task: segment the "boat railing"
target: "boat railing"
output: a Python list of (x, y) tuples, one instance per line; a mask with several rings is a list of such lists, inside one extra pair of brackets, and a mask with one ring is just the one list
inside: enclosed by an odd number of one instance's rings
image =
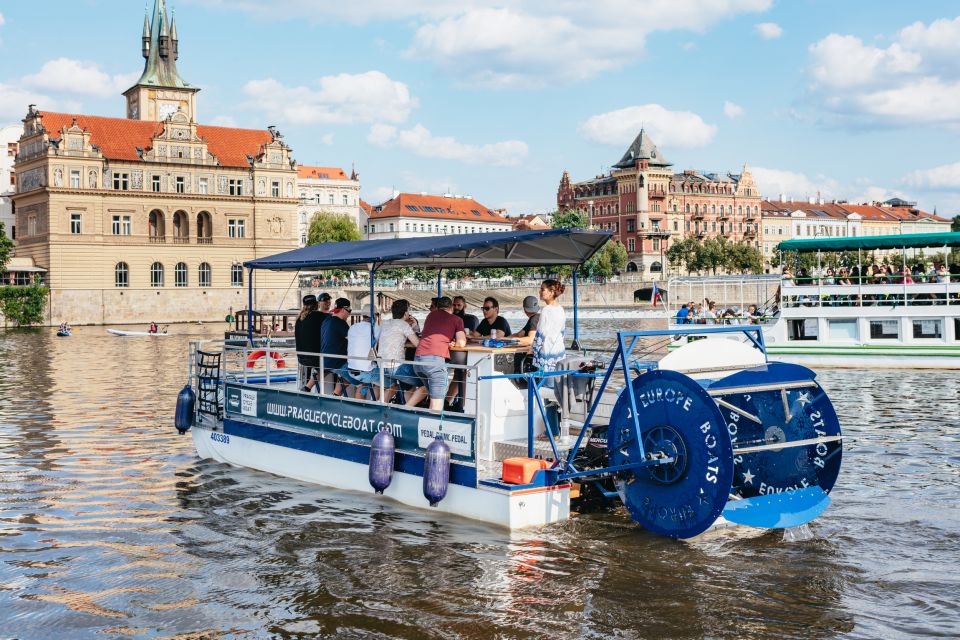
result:
[(879, 284), (859, 282), (855, 284), (824, 284), (822, 279), (817, 279), (808, 283), (785, 281), (781, 287), (780, 304), (782, 308), (811, 307), (839, 307), (960, 305), (960, 282), (939, 282), (923, 283), (909, 282)]
[[(190, 350), (190, 376), (193, 381), (201, 352), (215, 350), (222, 353), (221, 380), (268, 386), (286, 386), (285, 390), (333, 397), (339, 381), (342, 398), (349, 388), (354, 391), (352, 399), (366, 402), (389, 403), (383, 390), (403, 383), (409, 385), (418, 378), (411, 368), (420, 363), (410, 360), (390, 360), (380, 357), (356, 357), (339, 354), (300, 351), (270, 342), (253, 346), (231, 344), (223, 340), (191, 341)], [(444, 367), (450, 379), (450, 385), (459, 384), (457, 391), (465, 414), (475, 415), (477, 405), (478, 363), (471, 365), (444, 363)], [(328, 368), (325, 361), (329, 359), (370, 362), (370, 370), (356, 378), (359, 384), (349, 383), (342, 375), (342, 367)], [(316, 369), (319, 390), (308, 392), (302, 390), (307, 383), (307, 366), (300, 364), (300, 358), (316, 359), (318, 365), (312, 368)], [(412, 389), (407, 389), (394, 394), (389, 400), (405, 397)], [(362, 389), (361, 397), (356, 397), (358, 389)]]

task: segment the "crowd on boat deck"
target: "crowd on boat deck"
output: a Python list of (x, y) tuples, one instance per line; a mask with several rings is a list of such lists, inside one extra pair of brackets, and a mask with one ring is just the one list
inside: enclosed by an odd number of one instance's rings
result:
[[(920, 261), (912, 267), (906, 264), (899, 268), (882, 264), (872, 264), (862, 267), (827, 267), (812, 273), (802, 267), (794, 274), (788, 266), (783, 269), (782, 280), (797, 286), (823, 287), (828, 286), (887, 285), (947, 284), (955, 281), (959, 274), (951, 274), (947, 265), (935, 262), (928, 268)], [(796, 296), (788, 302), (808, 306), (819, 303), (830, 306), (861, 306), (901, 304), (905, 303), (922, 305), (943, 304), (947, 303), (947, 294), (942, 292), (894, 293), (888, 291), (883, 293), (871, 293), (843, 295), (829, 294)], [(957, 293), (949, 293), (950, 302), (960, 299)]]
[(674, 319), (677, 324), (718, 324), (722, 325), (745, 324), (758, 324), (768, 315), (756, 305), (751, 303), (744, 311), (736, 306), (718, 308), (716, 302), (705, 298), (704, 303), (689, 302), (679, 308)]
[[(522, 329), (513, 333), (495, 297), (486, 297), (481, 308), (482, 319), (468, 312), (468, 303), (462, 295), (434, 297), (422, 328), (411, 314), (409, 301), (400, 298), (392, 303), (389, 317), (378, 323), (378, 315), (367, 305), (355, 314), (347, 298), (332, 299), (328, 293), (304, 295), (294, 330), (298, 361), (305, 381), (301, 391), (363, 398), (367, 397), (414, 406), (427, 406), (433, 410), (464, 410), (466, 347), (469, 339), (488, 339), (504, 345), (528, 347), (528, 352), (517, 352), (515, 367), (517, 371), (555, 371), (565, 356), (564, 339), (566, 315), (558, 300), (565, 287), (558, 280), (547, 279), (541, 284), (538, 297), (530, 295), (523, 300), (523, 310), (527, 319)], [(351, 316), (359, 318), (353, 324), (349, 323)]]

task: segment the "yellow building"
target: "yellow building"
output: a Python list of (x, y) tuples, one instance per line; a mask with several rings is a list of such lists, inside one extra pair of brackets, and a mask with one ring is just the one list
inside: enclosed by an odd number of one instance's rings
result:
[[(169, 22), (164, 0), (156, 0), (151, 21), (145, 22), (143, 37), (144, 72), (136, 84), (125, 92), (128, 119), (44, 112), (30, 105), (16, 157), (17, 193), (13, 196), (17, 219), (17, 256), (31, 259), (36, 266), (46, 269), (51, 292), (48, 319), (51, 323), (163, 322), (222, 319), (228, 310), (247, 307), (243, 261), (297, 247), (296, 168), (289, 149), (276, 129), (254, 130), (206, 126), (196, 123), (196, 88), (182, 80), (175, 66), (179, 54), (176, 24)], [(258, 273), (258, 307), (279, 306), (289, 279)], [(296, 301), (287, 300), (283, 306), (296, 306)]]

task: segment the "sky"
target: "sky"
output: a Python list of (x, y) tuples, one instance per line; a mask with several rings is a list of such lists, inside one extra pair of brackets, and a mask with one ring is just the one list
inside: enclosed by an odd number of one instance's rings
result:
[[(643, 125), (676, 171), (738, 172), (748, 162), (766, 198), (823, 196), (856, 202), (901, 197), (946, 216), (960, 211), (960, 8), (956, 2), (933, 0), (909, 3), (882, 0), (483, 0), (167, 0), (178, 20), (181, 77), (198, 87), (199, 122), (258, 129), (277, 125), (301, 164), (357, 168), (364, 198), (377, 205), (394, 191), (470, 194), (490, 208), (507, 208), (511, 215), (554, 210), (559, 179), (565, 169), (576, 182), (610, 170)], [(136, 81), (144, 65), (139, 49), (145, 3), (126, 0), (44, 0), (42, 6), (22, 0), (0, 0), (0, 125), (21, 120), (31, 102), (42, 110), (124, 117), (123, 91)]]

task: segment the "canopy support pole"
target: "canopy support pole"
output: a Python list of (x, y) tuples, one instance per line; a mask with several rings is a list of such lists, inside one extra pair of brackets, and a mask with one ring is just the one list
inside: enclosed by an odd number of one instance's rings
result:
[(862, 286), (864, 277), (864, 271), (862, 263), (862, 249), (858, 247), (858, 270), (857, 283), (858, 287), (857, 304), (856, 306), (861, 307), (863, 306)]
[(574, 266), (572, 272), (573, 298), (573, 320), (574, 338), (570, 348), (576, 350), (581, 350), (581, 345), (579, 339), (578, 305), (577, 266)]
[(247, 317), (247, 326), (248, 342), (250, 347), (253, 347), (253, 331), (252, 327), (254, 303), (253, 288), (253, 267), (248, 267), (248, 294)]
[(442, 297), (442, 268), (438, 269), (437, 282), (437, 298)]
[(370, 334), (371, 348), (373, 348), (376, 342), (375, 335), (375, 323), (377, 310), (375, 306), (375, 285), (374, 283), (376, 268), (371, 265), (369, 272), (369, 295), (370, 315), (369, 319), (370, 325)]

